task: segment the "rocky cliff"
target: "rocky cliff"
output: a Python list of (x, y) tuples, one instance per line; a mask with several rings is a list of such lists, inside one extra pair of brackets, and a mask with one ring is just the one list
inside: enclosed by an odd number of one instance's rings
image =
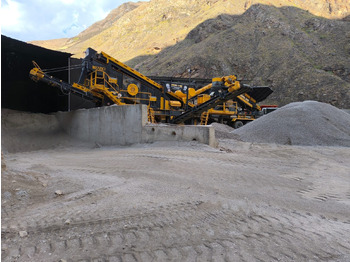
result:
[[(244, 1), (222, 0), (180, 0), (176, 1), (160, 0), (152, 0), (148, 2), (126, 3), (114, 10), (103, 20), (95, 24), (74, 38), (36, 43), (51, 48), (73, 53), (80, 58), (87, 47), (91, 47), (99, 51), (103, 51), (122, 61), (127, 61), (129, 65), (134, 66), (143, 73), (151, 75), (186, 76), (188, 67), (192, 68), (192, 77), (211, 77), (235, 73), (240, 78), (251, 84), (272, 86), (275, 91), (268, 102), (273, 102), (282, 105), (293, 101), (314, 100), (330, 103), (339, 107), (350, 108), (350, 24), (349, 20), (350, 6), (348, 0), (280, 0), (250, 0)], [(269, 5), (255, 4), (257, 3), (266, 3)]]
[(275, 91), (269, 101), (282, 105), (293, 101), (314, 100), (330, 103), (339, 107), (350, 108), (350, 22), (346, 20), (331, 20), (313, 15), (307, 11), (292, 7), (283, 7), (279, 8), (263, 5), (254, 5), (242, 15), (221, 15), (216, 18), (205, 21), (190, 32), (184, 40), (173, 46), (167, 48), (156, 55), (139, 57), (127, 62), (132, 66), (149, 75), (164, 75), (188, 77), (187, 67), (192, 69), (191, 77), (212, 77), (220, 75), (236, 74), (240, 78), (254, 85), (270, 85)]

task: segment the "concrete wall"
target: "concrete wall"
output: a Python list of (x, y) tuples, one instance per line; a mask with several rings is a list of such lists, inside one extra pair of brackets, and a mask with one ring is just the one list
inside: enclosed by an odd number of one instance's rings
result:
[(128, 145), (136, 143), (151, 143), (157, 141), (196, 141), (216, 147), (217, 143), (215, 137), (215, 131), (213, 127), (205, 126), (190, 126), (168, 125), (147, 125), (147, 105), (127, 105), (125, 106), (112, 106), (89, 109), (84, 109), (68, 112), (61, 112), (57, 113), (57, 117), (62, 128), (71, 136), (83, 141), (95, 142), (104, 145)]
[(102, 107), (90, 109), (84, 109), (68, 112), (59, 112), (57, 115), (59, 121), (63, 129), (71, 136), (83, 141), (95, 142), (104, 145), (125, 145), (142, 142), (142, 126), (146, 125), (147, 117), (147, 107), (140, 105), (128, 105), (126, 106), (116, 106)]

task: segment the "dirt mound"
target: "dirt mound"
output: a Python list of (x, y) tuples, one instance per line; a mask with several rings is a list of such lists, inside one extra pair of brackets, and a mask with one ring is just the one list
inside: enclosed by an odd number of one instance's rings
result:
[(243, 127), (232, 132), (234, 134), (238, 135), (240, 139), (244, 141), (255, 142), (284, 144), (297, 145), (322, 146), (350, 146), (350, 115), (335, 107), (324, 103), (313, 101), (303, 101), (289, 104), (267, 115), (262, 117)]
[(11, 110), (6, 109), (2, 109), (1, 114), (1, 143), (2, 151), (12, 153), (54, 148), (61, 146), (77, 145), (77, 141), (75, 141), (71, 138), (61, 129), (58, 121), (55, 115), (39, 114), (30, 113)]

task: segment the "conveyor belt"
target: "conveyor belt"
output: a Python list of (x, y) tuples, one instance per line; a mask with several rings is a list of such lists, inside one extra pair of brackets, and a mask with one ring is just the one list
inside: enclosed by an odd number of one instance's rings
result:
[(197, 87), (199, 88), (205, 85), (211, 84), (212, 80), (211, 78), (180, 78), (176, 77), (156, 76), (149, 76), (147, 77), (158, 83), (163, 85), (167, 83), (172, 84), (187, 85)]
[[(163, 86), (157, 82), (144, 75), (137, 71), (131, 68), (125, 64), (114, 58), (103, 52), (100, 53), (102, 54), (97, 54), (95, 50), (88, 48), (93, 55), (92, 57), (101, 63), (101, 62), (111, 66), (114, 69), (123, 73), (124, 74), (137, 80), (142, 84), (151, 88), (154, 90), (157, 90), (164, 94), (166, 93)], [(168, 96), (172, 99), (174, 99), (181, 102), (182, 104), (182, 99), (174, 94), (169, 93), (165, 94)]]
[(203, 112), (209, 110), (207, 109), (213, 108), (217, 105), (221, 103), (234, 98), (240, 95), (249, 91), (250, 91), (250, 87), (246, 85), (242, 85), (240, 89), (237, 90), (230, 93), (230, 92), (225, 93), (214, 97), (204, 103), (194, 107), (186, 111), (180, 115), (176, 117), (174, 117), (171, 121), (171, 123), (177, 124), (182, 123), (194, 117), (199, 115)]
[[(213, 79), (205, 78), (180, 78), (176, 77), (154, 76), (149, 76), (147, 77), (151, 79), (158, 83), (163, 85), (163, 87), (166, 83), (173, 84), (186, 85), (193, 86), (196, 90), (202, 87), (211, 83)], [(250, 96), (256, 100), (256, 103), (260, 102), (266, 99), (273, 92), (271, 88), (267, 86), (253, 86), (249, 92), (247, 92), (249, 96)]]
[(35, 81), (39, 80), (51, 86), (61, 89), (62, 92), (70, 92), (79, 95), (83, 98), (88, 100), (97, 101), (100, 99), (92, 94), (92, 93), (88, 92), (84, 92), (84, 91), (69, 84), (61, 80), (48, 75), (38, 70), (39, 71), (32, 70), (30, 73), (30, 78)]

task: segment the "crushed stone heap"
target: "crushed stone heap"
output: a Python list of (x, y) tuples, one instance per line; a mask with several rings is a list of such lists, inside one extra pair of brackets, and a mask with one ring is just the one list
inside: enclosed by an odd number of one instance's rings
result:
[(236, 130), (231, 133), (238, 136), (241, 140), (249, 142), (271, 143), (297, 145), (320, 146), (345, 146), (350, 147), (350, 114), (328, 104), (314, 101), (299, 102), (291, 103)]

